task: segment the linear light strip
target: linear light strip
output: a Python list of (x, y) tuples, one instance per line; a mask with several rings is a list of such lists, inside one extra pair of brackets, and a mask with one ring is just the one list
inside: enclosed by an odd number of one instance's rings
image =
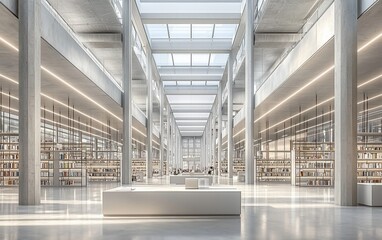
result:
[[(261, 116), (257, 119), (256, 118), (255, 123), (259, 121), (259, 120), (263, 118), (271, 112), (273, 111), (289, 100), (303, 90), (315, 82), (320, 79), (328, 73), (333, 70), (335, 66), (333, 65), (327, 69), (313, 79), (305, 85), (289, 96), (282, 101), (274, 107)], [(357, 50), (358, 53), (362, 52), (364, 50), (372, 44), (376, 42), (378, 39), (382, 37), (382, 33), (381, 33), (375, 37), (368, 42)], [(364, 86), (365, 84), (361, 85)]]
[[(107, 124), (104, 123), (99, 120), (88, 115), (77, 109), (73, 108), (73, 107), (66, 104), (45, 94), (43, 93), (41, 93), (41, 97), (42, 96), (51, 100), (57, 103), (74, 111), (83, 115), (84, 116), (89, 118), (90, 119), (115, 131), (119, 131), (117, 129), (112, 127)], [(0, 78), (1, 77), (17, 85), (19, 85), (20, 84), (16, 81), (2, 74), (0, 74)], [(5, 94), (8, 95), (9, 97), (9, 94)]]
[[(45, 108), (46, 107), (41, 107), (41, 110), (44, 110), (51, 113), (64, 118), (75, 122), (84, 126), (89, 127), (95, 130), (105, 134), (110, 135), (109, 133), (97, 128), (86, 124), (74, 119), (70, 119), (70, 118), (64, 115), (57, 113), (54, 112), (50, 110)], [(7, 93), (3, 92), (0, 91), (0, 94), (4, 95), (13, 99), (17, 101), (20, 99)]]
[[(41, 69), (61, 82), (88, 100), (102, 109), (114, 117), (118, 120), (122, 122), (123, 120), (110, 111), (100, 104), (73, 86), (57, 75), (42, 65), (41, 64)], [(0, 41), (2, 42), (17, 52), (19, 52), (19, 49), (14, 45), (7, 41), (3, 38), (0, 37)]]
[(306, 88), (313, 84), (315, 82), (320, 79), (324, 76), (330, 72), (334, 69), (334, 65), (333, 65), (314, 78), (309, 82), (305, 85), (283, 100), (279, 103), (264, 114), (257, 119), (256, 119), (255, 123), (257, 122), (276, 109), (295, 96)]
[[(56, 124), (58, 124), (67, 128), (70, 129), (76, 130), (87, 134), (93, 136), (97, 136), (99, 138), (103, 139), (116, 143), (120, 144), (119, 142), (106, 138), (102, 136), (100, 136), (96, 134), (90, 133), (86, 131), (70, 126), (67, 125), (62, 123), (55, 122), (49, 119), (43, 118), (43, 117), (40, 119)], [(10, 108), (10, 107), (4, 105), (0, 105), (0, 107), (7, 109), (8, 109), (17, 113), (19, 113), (19, 110), (14, 108)]]
[(322, 114), (315, 117), (313, 117), (309, 119), (298, 123), (285, 128), (278, 130), (280, 131), (278, 131), (274, 133), (278, 133), (289, 129), (302, 124), (308, 122), (309, 122), (316, 119), (332, 113), (335, 111), (333, 110)]
[(42, 65), (41, 68), (44, 71), (58, 80), (62, 83), (70, 88), (88, 100), (100, 108), (114, 117), (121, 122), (123, 121), (123, 120), (107, 109), (96, 101), (91, 98), (81, 91), (76, 88), (70, 84), (54, 73), (52, 72)]
[(326, 103), (334, 99), (334, 97), (330, 97), (332, 98), (329, 98), (315, 105), (314, 105), (307, 109), (290, 117), (287, 118), (271, 126), (266, 129), (265, 129), (258, 133), (262, 133), (282, 123), (298, 116), (301, 114), (305, 113), (311, 110), (316, 108), (317, 107)]

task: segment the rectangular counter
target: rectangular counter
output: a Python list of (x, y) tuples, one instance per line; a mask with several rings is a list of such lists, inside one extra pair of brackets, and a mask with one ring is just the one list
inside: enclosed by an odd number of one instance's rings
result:
[(220, 188), (192, 189), (186, 189), (183, 187), (146, 187), (140, 186), (138, 187), (120, 187), (103, 192), (103, 212), (104, 216), (223, 216), (241, 215), (241, 192), (233, 188)]
[(213, 176), (211, 175), (203, 175), (192, 174), (188, 175), (170, 175), (170, 184), (185, 184), (185, 179), (188, 178), (207, 178), (209, 180), (209, 184), (210, 186), (213, 182)]
[(372, 206), (382, 206), (382, 184), (380, 183), (358, 183), (357, 188), (357, 195), (358, 203), (363, 205)]

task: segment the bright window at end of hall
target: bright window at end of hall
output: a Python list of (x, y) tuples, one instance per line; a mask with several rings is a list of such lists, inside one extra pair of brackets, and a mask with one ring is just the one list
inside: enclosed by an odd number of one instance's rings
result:
[(189, 24), (170, 24), (168, 25), (170, 36), (170, 38), (183, 38), (188, 39), (186, 38), (191, 38), (191, 25)]
[(168, 38), (167, 24), (147, 24), (146, 26), (149, 36), (149, 38), (153, 39), (158, 38)]
[(191, 54), (173, 54), (174, 64), (174, 66), (190, 66), (191, 64)]
[(212, 38), (213, 30), (214, 25), (212, 24), (192, 24), (192, 38)]
[(228, 59), (228, 54), (211, 54), (210, 61), (210, 66), (225, 66)]
[(215, 29), (213, 38), (222, 38), (233, 39), (234, 35), (235, 35), (237, 26), (236, 24), (215, 24)]
[(209, 58), (209, 54), (192, 54), (192, 66), (208, 66)]
[(155, 61), (158, 66), (173, 66), (173, 63), (171, 54), (153, 54)]

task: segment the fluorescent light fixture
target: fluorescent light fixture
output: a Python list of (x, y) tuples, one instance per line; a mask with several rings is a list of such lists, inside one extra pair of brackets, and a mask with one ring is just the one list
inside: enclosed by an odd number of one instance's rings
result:
[(276, 126), (289, 120), (309, 111), (315, 109), (315, 108), (328, 102), (334, 100), (334, 97), (331, 97), (319, 103), (314, 105), (309, 108), (308, 108), (303, 111), (296, 114), (281, 121), (259, 132), (260, 133), (262, 133)]
[(3, 42), (3, 43), (17, 52), (19, 52), (19, 50), (16, 46), (12, 44), (8, 41), (1, 37), (0, 36), (0, 41)]
[(357, 53), (358, 51), (358, 53), (364, 50), (369, 46), (375, 42), (380, 38), (382, 37), (382, 33), (381, 33), (375, 37), (371, 40), (358, 49)]
[[(122, 122), (122, 119), (117, 116), (104, 107), (100, 104), (70, 84), (54, 73), (49, 70), (45, 67), (41, 65), (41, 69), (50, 75), (64, 84), (82, 96), (96, 105), (111, 115), (117, 119)], [(19, 49), (15, 46), (4, 39), (0, 37), (0, 41), (2, 42), (16, 51), (19, 52)], [(4, 77), (2, 77), (8, 80), (10, 80)]]
[(306, 88), (313, 84), (315, 82), (320, 79), (324, 76), (330, 72), (334, 69), (334, 65), (333, 65), (321, 73), (306, 84), (302, 87), (290, 95), (275, 106), (254, 121), (255, 123), (257, 122), (279, 107), (295, 96)]
[(366, 85), (372, 82), (374, 82), (374, 81), (379, 79), (382, 78), (382, 74), (380, 75), (375, 77), (371, 79), (366, 81), (363, 83), (359, 85), (358, 84), (358, 88), (362, 88), (361, 87)]

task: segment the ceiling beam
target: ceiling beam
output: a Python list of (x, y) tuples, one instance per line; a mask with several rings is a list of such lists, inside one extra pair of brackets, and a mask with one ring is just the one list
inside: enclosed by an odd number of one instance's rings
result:
[(204, 86), (199, 87), (195, 86), (181, 86), (183, 87), (178, 86), (174, 87), (175, 86), (166, 86), (165, 89), (165, 94), (172, 95), (216, 95), (218, 91), (218, 87)]
[(143, 24), (239, 24), (241, 16), (241, 13), (141, 13), (141, 17)]

